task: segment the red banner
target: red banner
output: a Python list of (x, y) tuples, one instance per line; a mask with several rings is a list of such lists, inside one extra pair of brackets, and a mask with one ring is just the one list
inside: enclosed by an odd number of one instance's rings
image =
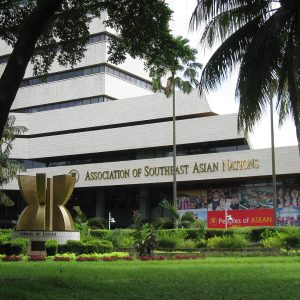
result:
[[(207, 228), (223, 228), (253, 226), (274, 226), (274, 209), (258, 209), (256, 210), (238, 210), (216, 211), (208, 211), (207, 216)], [(227, 225), (226, 222), (226, 213), (227, 215)]]

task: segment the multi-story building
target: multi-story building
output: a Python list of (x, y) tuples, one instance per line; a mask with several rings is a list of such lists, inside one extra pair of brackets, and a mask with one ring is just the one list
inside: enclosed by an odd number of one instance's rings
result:
[[(80, 205), (81, 209), (90, 217), (99, 216), (107, 218), (109, 211), (116, 218), (118, 227), (131, 225), (132, 212), (139, 209), (144, 219), (151, 220), (165, 215), (158, 203), (164, 199), (172, 200), (172, 100), (160, 93), (154, 94), (151, 89), (151, 80), (144, 70), (142, 62), (128, 58), (123, 64), (115, 65), (108, 62), (107, 46), (109, 37), (112, 33), (99, 20), (95, 20), (90, 27), (91, 36), (88, 44), (85, 58), (73, 69), (65, 69), (55, 63), (50, 70), (47, 84), (32, 76), (32, 66), (28, 67), (23, 81), (11, 110), (17, 119), (17, 124), (28, 127), (28, 132), (15, 140), (11, 157), (24, 161), (28, 174), (45, 173), (49, 176), (73, 173), (77, 176), (74, 194), (68, 204), (70, 211), (73, 205)], [(211, 111), (208, 103), (195, 92), (188, 95), (176, 91), (176, 112), (178, 208), (182, 211), (192, 210), (201, 218), (206, 218), (207, 210), (272, 208), (271, 163), (271, 149), (252, 149), (243, 134), (237, 131), (237, 114), (219, 115)], [(283, 223), (292, 222), (297, 225), (298, 207), (300, 200), (300, 163), (298, 147), (276, 148), (276, 167), (279, 210), (284, 210), (294, 219), (281, 219)], [(1, 220), (15, 220), (25, 204), (20, 197), (16, 180), (4, 187), (16, 202), (16, 206), (5, 209), (1, 208)], [(0, 48), (0, 75), (3, 71), (11, 49), (1, 41)], [(233, 199), (238, 196), (239, 200)]]

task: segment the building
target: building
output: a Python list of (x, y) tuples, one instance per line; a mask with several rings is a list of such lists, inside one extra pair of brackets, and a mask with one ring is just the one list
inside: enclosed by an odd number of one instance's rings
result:
[[(141, 62), (128, 58), (123, 64), (116, 66), (107, 62), (107, 44), (110, 33), (100, 20), (95, 20), (90, 27), (91, 37), (88, 44), (85, 58), (73, 69), (64, 69), (57, 64), (52, 65), (47, 84), (32, 76), (32, 66), (28, 67), (26, 74), (11, 111), (16, 116), (18, 124), (24, 125), (30, 130), (15, 140), (12, 157), (23, 161), (28, 170), (28, 174), (45, 173), (49, 176), (72, 173), (76, 174), (77, 180), (74, 194), (68, 204), (70, 211), (73, 205), (80, 205), (81, 209), (90, 217), (108, 217), (108, 212), (112, 213), (119, 227), (131, 225), (132, 211), (140, 209), (143, 219), (152, 220), (167, 215), (158, 204), (164, 199), (172, 200), (172, 102), (162, 94), (154, 94), (151, 90), (151, 82)], [(237, 132), (237, 114), (219, 115), (211, 111), (209, 104), (198, 96), (197, 92), (187, 95), (176, 92), (177, 138), (178, 208), (183, 212), (191, 209), (201, 218), (207, 219), (207, 210), (214, 212), (221, 209), (249, 210), (267, 208), (272, 208), (271, 163), (271, 149), (252, 149), (243, 134)], [(285, 209), (294, 219), (281, 219), (282, 223), (298, 223), (298, 206), (300, 202), (300, 163), (298, 147), (276, 148), (276, 164), (279, 211)], [(1, 209), (0, 220), (15, 220), (25, 205), (20, 198), (16, 180), (4, 187), (18, 205), (11, 208)], [(11, 49), (1, 41), (0, 47), (0, 73), (2, 73)]]

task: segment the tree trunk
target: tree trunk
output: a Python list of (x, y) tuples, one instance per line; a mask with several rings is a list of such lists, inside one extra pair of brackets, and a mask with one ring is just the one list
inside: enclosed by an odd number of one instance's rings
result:
[(23, 78), (28, 64), (34, 52), (37, 41), (45, 29), (51, 19), (62, 4), (63, 0), (39, 0), (36, 7), (28, 17), (24, 21), (18, 38), (0, 81), (0, 136), (2, 136), (4, 127), (9, 114), (10, 109), (14, 100)]

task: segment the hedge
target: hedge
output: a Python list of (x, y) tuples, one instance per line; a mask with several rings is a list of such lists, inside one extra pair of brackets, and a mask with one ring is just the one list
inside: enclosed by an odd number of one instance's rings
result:
[(57, 240), (47, 240), (45, 243), (45, 247), (47, 255), (48, 256), (52, 256), (56, 255), (58, 248), (58, 244)]
[(111, 242), (106, 240), (93, 240), (86, 242), (88, 243), (83, 243), (80, 241), (73, 241), (69, 240), (66, 244), (60, 245), (58, 245), (58, 253), (62, 254), (65, 253), (73, 253), (77, 255), (83, 254), (100, 253), (108, 253), (113, 251), (113, 246)]
[(13, 255), (27, 255), (29, 243), (29, 240), (27, 239), (21, 238), (17, 238), (11, 242), (11, 246), (10, 246), (12, 254)]

